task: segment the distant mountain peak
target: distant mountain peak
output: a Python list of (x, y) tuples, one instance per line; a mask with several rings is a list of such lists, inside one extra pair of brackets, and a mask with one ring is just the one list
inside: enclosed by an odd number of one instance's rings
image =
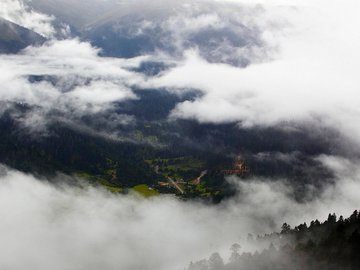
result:
[(5, 19), (0, 17), (0, 53), (16, 53), (30, 45), (39, 45), (45, 42), (47, 40), (42, 36), (33, 31), (11, 22)]

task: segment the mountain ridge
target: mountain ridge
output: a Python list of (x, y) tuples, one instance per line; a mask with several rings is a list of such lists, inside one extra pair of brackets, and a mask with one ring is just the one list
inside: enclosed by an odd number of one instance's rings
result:
[(17, 53), (23, 49), (31, 45), (39, 45), (43, 44), (46, 40), (43, 36), (31, 30), (9, 21), (5, 19), (0, 17), (0, 53), (10, 54)]

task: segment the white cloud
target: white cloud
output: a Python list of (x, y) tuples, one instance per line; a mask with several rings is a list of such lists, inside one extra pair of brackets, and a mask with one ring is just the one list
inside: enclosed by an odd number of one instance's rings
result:
[(209, 206), (201, 203), (180, 201), (172, 197), (163, 196), (147, 200), (131, 196), (114, 195), (95, 188), (76, 188), (63, 185), (56, 187), (43, 180), (39, 181), (32, 176), (4, 169), (0, 178), (0, 211), (2, 218), (0, 225), (0, 250), (0, 268), (17, 270), (26, 268), (30, 270), (55, 269), (105, 269), (157, 269), (161, 270), (182, 269), (191, 261), (207, 256), (215, 251), (220, 251), (227, 258), (230, 245), (235, 242), (240, 242), (244, 250), (250, 249), (245, 240), (247, 233), (263, 234), (278, 230), (283, 222), (287, 222), (294, 226), (318, 218), (324, 220), (329, 212), (348, 215), (359, 206), (360, 174), (355, 163), (333, 157), (318, 157), (335, 170), (338, 178), (337, 184), (328, 186), (316, 199), (302, 203), (296, 202), (292, 197), (292, 189), (281, 180), (273, 182), (257, 179), (250, 181), (232, 179), (239, 188), (241, 194), (236, 198), (218, 205)]
[(121, 89), (121, 86), (111, 82), (97, 81), (85, 86), (84, 85), (77, 87), (66, 96), (76, 100), (76, 103), (85, 104), (90, 104), (96, 106), (101, 106), (97, 109), (101, 111), (103, 105), (109, 103), (116, 101), (120, 101), (125, 99), (136, 98), (135, 94), (134, 94), (127, 88)]
[[(98, 56), (99, 50), (79, 40), (65, 40), (61, 41), (52, 41), (40, 47), (29, 47), (20, 54), (16, 55), (0, 55), (0, 82), (2, 86), (0, 90), (0, 101), (22, 103), (33, 106), (37, 109), (30, 112), (31, 116), (25, 118), (22, 123), (31, 125), (47, 121), (48, 112), (58, 111), (68, 120), (83, 115), (104, 112), (112, 108), (112, 103), (136, 98), (135, 94), (131, 91), (131, 87), (142, 79), (141, 75), (127, 70), (138, 66), (146, 57), (131, 59), (102, 58)], [(29, 82), (30, 76), (39, 76), (48, 78), (44, 80)]]
[[(262, 9), (256, 6), (250, 6), (219, 3), (210, 0), (204, 1), (171, 1), (167, 0), (151, 1), (138, 0), (136, 1), (120, 1), (122, 5), (117, 5), (113, 0), (111, 13), (96, 20), (96, 16), (80, 29), (86, 29), (82, 34), (93, 39), (98, 44), (103, 44), (107, 42), (120, 43), (120, 51), (114, 46), (104, 45), (109, 55), (133, 54), (137, 55), (144, 52), (165, 53), (176, 59), (181, 57), (186, 49), (199, 47), (201, 55), (211, 62), (224, 62), (239, 66), (245, 65), (256, 57), (266, 57), (267, 52), (262, 50), (261, 27), (255, 19), (263, 15)], [(78, 15), (74, 20), (84, 15), (78, 7), (73, 13)], [(64, 1), (57, 0), (57, 4), (64, 4)], [(75, 1), (70, 1), (75, 5)], [(125, 46), (121, 47), (122, 42)]]
[[(98, 57), (99, 50), (77, 40), (53, 41), (43, 47), (26, 49), (21, 56), (1, 56), (1, 82), (4, 86), (0, 92), (0, 99), (58, 108), (63, 111), (72, 110), (82, 113), (94, 112), (109, 108), (112, 102), (135, 97), (129, 88), (134, 85), (153, 87), (165, 87), (173, 91), (181, 89), (199, 89), (205, 94), (194, 101), (185, 101), (174, 108), (171, 117), (196, 119), (201, 122), (239, 122), (246, 127), (257, 126), (273, 126), (285, 122), (299, 122), (314, 121), (318, 124), (334, 127), (352, 138), (359, 138), (360, 130), (356, 124), (360, 119), (358, 87), (360, 83), (357, 75), (360, 39), (357, 30), (359, 4), (353, 0), (344, 5), (337, 1), (329, 3), (322, 0), (312, 1), (259, 1), (255, 3), (243, 0), (232, 3), (225, 1), (213, 1), (179, 2), (159, 1), (151, 5), (151, 12), (144, 13), (144, 20), (134, 22), (134, 35), (141, 34), (148, 29), (162, 29), (153, 33), (161, 35), (155, 38), (170, 46), (176, 47), (180, 55), (185, 55), (185, 59), (166, 57), (172, 63), (177, 63), (176, 67), (143, 83), (144, 78), (125, 69), (140, 63), (144, 58), (124, 60)], [(26, 79), (27, 74), (56, 76), (58, 80), (55, 86), (48, 83), (29, 84)], [(136, 14), (142, 11), (142, 0), (133, 4), (123, 3), (125, 13)], [(244, 68), (220, 63), (232, 63), (233, 59), (236, 63), (246, 60), (251, 64)], [(244, 47), (234, 44), (244, 37), (255, 39)], [(233, 44), (226, 38), (235, 36), (239, 39)], [(200, 41), (188, 41), (196, 35), (201, 35)], [(163, 3), (167, 3), (163, 9), (157, 8)], [(228, 30), (232, 34), (220, 36)], [(156, 53), (164, 55), (159, 47)], [(67, 93), (63, 88), (72, 90)], [(203, 32), (210, 34), (202, 36)]]
[(54, 35), (56, 31), (55, 30), (52, 24), (54, 20), (54, 17), (38, 12), (29, 8), (23, 1), (19, 0), (2, 0), (0, 3), (0, 16), (12, 22), (34, 31), (46, 37), (50, 37)]
[[(358, 138), (360, 131), (357, 124), (360, 119), (358, 88), (360, 84), (358, 73), (360, 54), (358, 49), (360, 42), (357, 26), (360, 22), (358, 14), (360, 7), (358, 1), (350, 1), (345, 4), (339, 1), (293, 1), (288, 5), (276, 5), (271, 1), (263, 2), (264, 15), (252, 18), (264, 27), (263, 32), (264, 46), (269, 46), (278, 50), (269, 50), (269, 57), (251, 64), (245, 68), (239, 68), (223, 64), (210, 63), (200, 58), (201, 51), (189, 51), (186, 59), (173, 69), (150, 81), (149, 84), (156, 87), (196, 89), (203, 90), (204, 96), (194, 101), (187, 101), (175, 107), (172, 116), (182, 118), (193, 118), (203, 122), (220, 122), (239, 121), (245, 126), (263, 125), (270, 126), (286, 121), (305, 121), (320, 119), (324, 124), (337, 128), (346, 134)], [(270, 18), (279, 23), (274, 29)], [(283, 23), (281, 32), (278, 28)]]
[[(167, 88), (176, 91), (180, 89), (200, 89), (205, 96), (179, 104), (173, 111), (172, 117), (197, 119), (201, 122), (216, 122), (241, 121), (244, 126), (263, 125), (275, 125), (283, 121), (300, 121), (317, 119), (319, 123), (336, 127), (349, 136), (358, 137), (360, 131), (357, 124), (360, 120), (358, 88), (360, 84), (358, 73), (359, 65), (358, 3), (352, 0), (346, 5), (338, 1), (292, 1), (291, 5), (279, 6), (274, 2), (262, 1), (266, 11), (263, 16), (253, 17), (257, 26), (264, 27), (263, 36), (267, 48), (245, 48), (235, 53), (253, 60), (252, 65), (245, 68), (207, 62), (201, 56), (201, 51), (191, 50), (176, 67), (144, 82), (144, 77), (128, 69), (139, 65), (146, 57), (125, 60), (99, 57), (99, 50), (84, 42), (77, 40), (53, 41), (37, 48), (30, 47), (18, 55), (0, 55), (0, 102), (23, 102), (37, 107), (21, 121), (34, 128), (43, 126), (50, 110), (60, 111), (68, 121), (85, 114), (98, 113), (111, 109), (114, 102), (135, 98), (130, 86), (139, 85)], [(356, 162), (333, 157), (321, 156), (317, 159), (336, 173), (335, 185), (330, 185), (315, 199), (302, 204), (293, 199), (293, 190), (281, 180), (268, 182), (263, 179), (234, 180), (242, 195), (215, 207), (192, 202), (181, 202), (169, 197), (163, 197), (147, 200), (126, 196), (117, 196), (91, 188), (81, 189), (66, 187), (58, 188), (27, 175), (10, 170), (0, 178), (0, 211), (2, 219), (0, 226), (0, 269), (69, 269), (181, 269), (191, 260), (200, 258), (218, 250), (223, 251), (248, 232), (263, 233), (277, 229), (285, 221), (295, 225), (316, 218), (324, 219), (329, 212), (347, 215), (359, 206), (360, 174)], [(163, 26), (172, 31), (176, 43), (196, 30), (210, 26), (221, 28), (225, 17), (213, 12), (183, 20), (180, 16), (167, 20)], [(14, 4), (14, 11), (6, 9), (8, 18), (21, 18), (24, 25), (51, 34), (50, 30), (45, 27), (52, 18), (23, 14), (23, 6)], [(49, 76), (54, 82), (29, 82), (28, 75)], [(31, 26), (24, 18), (30, 15), (40, 24)], [(119, 122), (132, 120), (114, 117), (109, 120)], [(283, 32), (278, 27), (288, 21)], [(228, 59), (232, 54), (222, 56)], [(269, 52), (275, 53), (267, 58)]]

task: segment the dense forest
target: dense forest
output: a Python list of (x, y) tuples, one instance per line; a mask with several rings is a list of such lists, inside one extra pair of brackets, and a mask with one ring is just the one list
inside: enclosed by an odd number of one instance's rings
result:
[[(202, 186), (195, 188), (189, 186), (188, 191), (180, 195), (187, 198), (200, 197), (212, 197), (217, 201), (232, 194), (233, 190), (228, 184), (222, 171), (232, 169), (235, 159), (240, 156), (251, 170), (246, 177), (291, 178), (295, 189), (300, 195), (305, 183), (320, 187), (332, 178), (331, 172), (314, 158), (321, 154), (329, 154), (337, 150), (330, 147), (331, 141), (325, 138), (319, 139), (316, 134), (299, 131), (287, 132), (272, 128), (241, 129), (235, 124), (203, 124), (190, 120), (169, 120), (168, 116), (175, 104), (196, 95), (196, 92), (182, 96), (155, 90), (148, 89), (135, 91), (140, 98), (117, 104), (115, 113), (137, 119), (130, 124), (116, 125), (115, 129), (107, 122), (101, 119), (112, 119), (110, 115), (85, 116), (78, 120), (77, 125), (70, 125), (55, 111), (50, 112), (50, 120), (46, 125), (45, 134), (25, 128), (20, 120), (37, 108), (18, 103), (7, 108), (3, 103), (3, 113), (0, 117), (0, 162), (21, 171), (50, 176), (60, 172), (72, 175), (79, 175), (98, 183), (104, 184), (109, 187), (123, 190), (144, 184), (163, 193), (177, 193), (176, 189), (164, 189), (157, 184), (166, 181), (169, 176), (180, 182), (194, 181), (205, 169), (208, 173), (202, 177)], [(59, 83), (55, 77), (32, 76), (28, 79), (34, 83), (45, 81), (55, 84)], [(141, 72), (146, 72), (152, 67), (143, 67)], [(156, 174), (156, 167), (164, 168)], [(115, 133), (114, 137), (103, 135)]]
[(262, 251), (256, 251), (255, 253), (241, 252), (241, 245), (237, 243), (233, 244), (230, 249), (232, 253), (227, 263), (225, 263), (222, 257), (217, 253), (212, 254), (209, 259), (205, 259), (194, 263), (190, 263), (188, 270), (273, 270), (316, 270), (320, 269), (339, 270), (351, 270), (360, 269), (360, 212), (355, 210), (351, 216), (347, 218), (341, 216), (337, 218), (336, 214), (329, 214), (328, 219), (322, 223), (316, 219), (308, 225), (304, 223), (292, 228), (286, 223), (284, 223), (279, 233), (275, 233), (254, 237), (250, 233), (246, 241), (251, 244), (261, 247), (267, 245)]

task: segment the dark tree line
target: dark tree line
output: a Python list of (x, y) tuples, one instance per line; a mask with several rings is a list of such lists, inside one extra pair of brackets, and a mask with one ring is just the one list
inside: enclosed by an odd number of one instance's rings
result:
[(266, 243), (270, 243), (268, 247), (259, 252), (251, 253), (239, 252), (241, 248), (239, 244), (234, 244), (231, 248), (232, 254), (226, 264), (218, 253), (212, 254), (209, 259), (202, 260), (191, 264), (187, 270), (293, 270), (317, 270), (321, 269), (334, 270), (355, 270), (360, 269), (360, 212), (356, 210), (350, 217), (346, 218), (340, 216), (339, 218), (334, 214), (329, 214), (328, 219), (322, 223), (317, 220), (311, 221), (309, 227), (305, 222), (294, 228), (284, 222), (281, 232), (257, 237), (255, 239), (250, 235), (247, 241), (252, 241), (260, 246)]

